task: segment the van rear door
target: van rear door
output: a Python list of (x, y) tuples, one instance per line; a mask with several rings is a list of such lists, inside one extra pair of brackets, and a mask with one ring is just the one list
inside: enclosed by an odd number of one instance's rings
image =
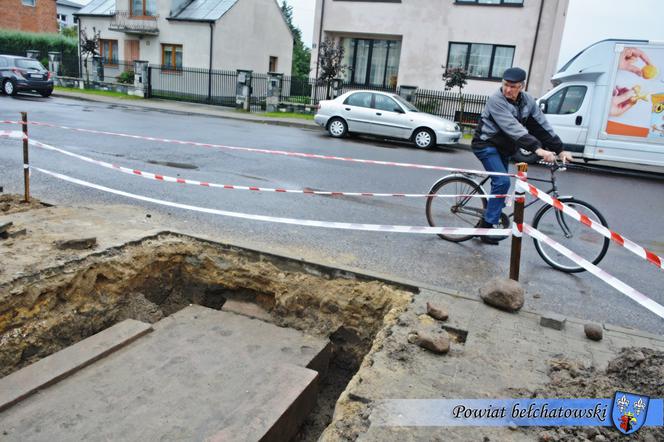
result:
[(587, 82), (576, 82), (572, 83), (564, 83), (539, 100), (547, 119), (552, 126), (555, 132), (559, 135), (568, 151), (582, 153), (585, 147), (590, 119), (590, 113), (594, 84)]

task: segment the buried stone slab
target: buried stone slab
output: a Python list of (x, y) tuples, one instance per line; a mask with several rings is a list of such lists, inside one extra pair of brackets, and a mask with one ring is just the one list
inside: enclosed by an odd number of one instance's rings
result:
[(502, 310), (511, 312), (515, 312), (521, 309), (524, 304), (524, 290), (518, 282), (510, 279), (500, 278), (493, 278), (485, 286), (480, 289), (480, 296), (484, 303)]

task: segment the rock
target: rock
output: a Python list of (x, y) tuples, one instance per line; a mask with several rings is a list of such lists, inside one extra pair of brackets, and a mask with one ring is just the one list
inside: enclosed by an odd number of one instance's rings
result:
[(485, 286), (480, 289), (480, 296), (485, 303), (502, 310), (513, 312), (520, 310), (524, 304), (524, 290), (518, 282), (510, 279), (498, 278), (494, 278), (488, 282)]
[(588, 323), (584, 325), (584, 331), (587, 338), (594, 341), (598, 341), (602, 340), (603, 336), (603, 330), (601, 325), (592, 323)]
[(540, 324), (541, 326), (557, 330), (561, 330), (565, 328), (566, 319), (564, 316), (552, 313), (545, 313), (540, 318)]
[(430, 303), (428, 301), (426, 305), (427, 307), (427, 314), (436, 320), (445, 321), (448, 319), (448, 312), (443, 308), (434, 306)]
[(97, 243), (96, 237), (87, 238), (64, 240), (60, 240), (55, 242), (55, 246), (59, 249), (63, 250), (67, 249), (82, 250), (96, 247)]
[(607, 440), (605, 436), (601, 434), (599, 434), (594, 439), (593, 438), (594, 442), (606, 442)]
[(450, 348), (450, 342), (449, 337), (446, 332), (437, 335), (433, 335), (423, 332), (410, 333), (408, 337), (409, 342), (419, 346), (437, 354), (446, 354)]

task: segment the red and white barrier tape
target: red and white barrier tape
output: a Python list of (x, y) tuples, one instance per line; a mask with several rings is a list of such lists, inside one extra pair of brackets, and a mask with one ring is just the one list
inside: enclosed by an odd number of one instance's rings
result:
[(231, 190), (243, 190), (261, 192), (287, 193), (321, 195), (326, 196), (354, 196), (377, 197), (440, 197), (444, 198), (467, 197), (472, 197), (489, 199), (494, 198), (500, 198), (507, 199), (511, 195), (460, 195), (426, 194), (388, 193), (358, 192), (322, 191), (274, 188), (268, 188), (252, 186), (246, 186), (222, 184), (172, 177), (124, 167), (114, 164), (94, 159), (59, 148), (31, 139), (29, 143), (37, 147), (61, 153), (65, 155), (79, 159), (86, 162), (122, 172), (128, 174), (142, 177), (148, 179), (164, 182), (168, 182)]
[(275, 217), (220, 210), (171, 202), (134, 194), (102, 186), (32, 166), (31, 169), (75, 184), (134, 199), (171, 207), (218, 215), (257, 221), (262, 221), (302, 226), (365, 231), (404, 233), (466, 235), (498, 236), (509, 235), (511, 231), (507, 229), (463, 228), (431, 227), (350, 223), (333, 222)]
[(556, 250), (602, 280), (658, 316), (664, 319), (664, 307), (638, 291), (581, 257), (529, 225), (524, 223), (522, 227), (524, 232), (534, 238), (548, 245)]
[(19, 131), (0, 131), (0, 137), (8, 138), (12, 138), (17, 139), (15, 138), (21, 139), (25, 139), (27, 138), (23, 132)]
[(583, 224), (589, 227), (640, 257), (650, 262), (661, 269), (664, 269), (664, 259), (654, 253), (619, 234), (608, 229), (599, 223), (582, 214), (532, 185), (516, 179), (516, 187), (521, 189), (529, 193), (557, 209), (562, 211)]
[[(194, 142), (136, 135), (89, 129), (75, 128), (47, 123), (41, 122), (30, 122), (31, 125), (62, 129), (94, 134), (108, 135), (143, 140), (183, 145), (190, 145), (200, 147), (225, 149), (239, 151), (306, 158), (341, 161), (367, 164), (433, 170), (438, 170), (451, 172), (514, 177), (514, 174), (467, 169), (409, 163), (394, 162), (333, 156), (276, 150), (231, 146), (218, 144)], [(5, 120), (0, 123), (14, 124), (23, 124), (17, 121), (11, 121)]]

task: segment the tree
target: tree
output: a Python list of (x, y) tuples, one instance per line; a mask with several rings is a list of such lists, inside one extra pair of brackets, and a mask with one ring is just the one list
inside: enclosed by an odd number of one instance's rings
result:
[(327, 39), (319, 44), (318, 53), (318, 60), (319, 76), (318, 80), (322, 83), (327, 85), (327, 91), (326, 95), (329, 100), (330, 97), (330, 87), (333, 80), (343, 75), (347, 66), (343, 64), (345, 51), (343, 46), (329, 39)]
[(463, 128), (464, 102), (462, 91), (467, 82), (467, 72), (462, 68), (449, 68), (442, 66), (444, 71), (442, 77), (445, 84), (445, 90), (449, 90), (455, 87), (459, 88), (460, 113), (459, 122)]
[(99, 51), (100, 31), (97, 31), (95, 27), (93, 27), (92, 36), (88, 37), (86, 29), (81, 29), (81, 38), (80, 45), (81, 55), (84, 56), (85, 69), (86, 73), (86, 82), (90, 83), (89, 82), (89, 77), (88, 60), (90, 56), (100, 55)]
[(302, 40), (302, 31), (293, 24), (293, 7), (287, 4), (287, 0), (282, 0), (281, 9), (283, 15), (290, 29), (294, 39), (292, 63), (292, 76), (302, 79), (308, 78), (310, 70), (311, 50), (305, 46)]
[(61, 27), (60, 32), (63, 36), (70, 38), (77, 38), (77, 32), (78, 34), (77, 27), (75, 26), (65, 26)]

